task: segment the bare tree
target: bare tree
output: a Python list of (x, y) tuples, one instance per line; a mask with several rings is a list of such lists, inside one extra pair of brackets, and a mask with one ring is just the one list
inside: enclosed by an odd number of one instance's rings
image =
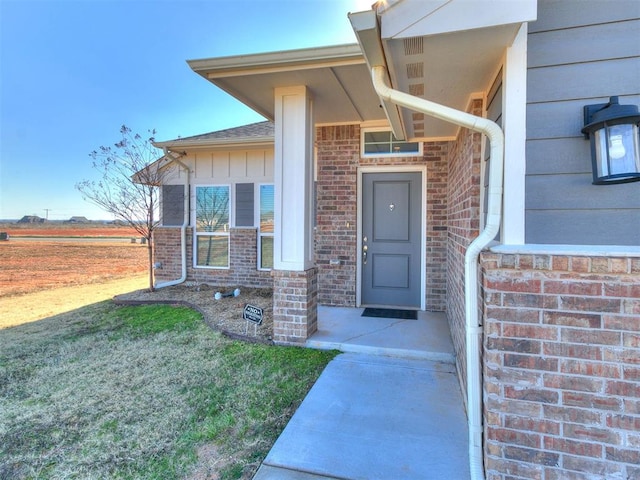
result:
[(145, 138), (123, 125), (120, 130), (121, 140), (112, 146), (102, 146), (89, 154), (93, 161), (93, 167), (100, 172), (100, 180), (85, 180), (78, 183), (76, 187), (85, 199), (112, 214), (119, 220), (131, 226), (146, 242), (148, 250), (149, 290), (154, 291), (153, 262), (153, 232), (159, 224), (159, 188), (167, 172), (155, 161), (162, 156), (162, 151), (153, 146), (155, 130), (148, 130), (149, 137)]

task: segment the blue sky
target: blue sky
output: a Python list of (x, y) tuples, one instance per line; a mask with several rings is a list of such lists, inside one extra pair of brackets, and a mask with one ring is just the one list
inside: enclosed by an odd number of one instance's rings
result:
[(263, 120), (260, 116), (215, 87), (189, 69), (186, 60), (192, 59), (351, 43), (356, 42), (347, 17), (348, 12), (369, 9), (374, 0), (211, 0), (207, 1), (183, 0), (74, 0), (0, 0), (0, 219), (16, 219), (33, 214), (61, 221), (77, 214), (93, 219), (111, 219), (110, 215), (82, 199), (74, 187), (81, 180), (95, 178), (89, 153), (101, 145), (111, 145), (119, 139), (119, 127), (124, 124), (142, 134), (155, 127), (157, 140), (193, 135)]

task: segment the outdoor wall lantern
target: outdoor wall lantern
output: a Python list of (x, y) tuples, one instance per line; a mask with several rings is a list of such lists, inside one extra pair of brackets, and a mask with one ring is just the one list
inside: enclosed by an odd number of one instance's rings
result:
[(602, 185), (640, 181), (640, 135), (639, 131), (640, 119), (640, 113), (638, 107), (634, 105), (620, 105), (617, 96), (612, 96), (607, 104), (584, 105), (584, 127), (582, 131), (586, 139), (590, 138), (593, 175), (593, 184)]

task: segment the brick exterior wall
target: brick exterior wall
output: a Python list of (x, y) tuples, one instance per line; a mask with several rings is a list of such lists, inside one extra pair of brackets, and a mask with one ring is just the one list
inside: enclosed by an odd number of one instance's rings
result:
[[(228, 287), (236, 286), (269, 288), (273, 286), (273, 282), (270, 271), (261, 271), (257, 269), (257, 228), (230, 228), (230, 269), (193, 268), (193, 237), (191, 228), (187, 228), (187, 281), (209, 284), (213, 286)], [(155, 257), (154, 261), (162, 263), (162, 268), (154, 270), (157, 283), (178, 279), (181, 274), (180, 228), (161, 227), (154, 232)]]
[[(479, 235), (480, 200), (481, 134), (465, 129), (461, 129), (457, 139), (451, 146), (449, 158), (447, 210), (448, 226), (447, 261), (446, 310), (457, 360), (458, 372), (464, 393), (466, 393), (466, 357), (464, 285), (464, 259), (467, 246)], [(474, 100), (468, 113), (482, 116), (482, 100)]]
[(318, 288), (316, 267), (303, 272), (291, 271), (280, 271), (274, 270), (272, 274), (274, 287), (273, 304), (274, 341), (279, 344), (285, 344), (303, 345), (307, 338), (317, 331), (317, 298)]
[(482, 257), (485, 321), (484, 356), (486, 468), (488, 480), (526, 479), (555, 480), (640, 479), (640, 258), (522, 254), (483, 253)]
[(161, 268), (154, 270), (154, 274), (156, 283), (160, 283), (178, 279), (181, 275), (181, 261), (180, 263), (181, 252), (180, 229), (171, 227), (159, 227), (154, 230), (153, 235), (154, 257), (154, 263), (161, 263)]
[[(360, 129), (358, 125), (345, 125), (318, 128), (316, 132), (317, 158), (316, 211), (315, 256), (318, 273), (318, 302), (323, 305), (346, 306), (355, 306), (356, 302), (357, 194), (357, 170), (360, 146)], [(331, 260), (340, 260), (340, 265), (331, 265)]]
[(448, 220), (448, 193), (449, 165), (448, 158), (451, 142), (433, 142), (424, 144), (424, 157), (427, 167), (426, 256), (426, 283), (425, 287), (426, 303), (426, 309), (433, 311), (445, 311), (447, 298), (447, 266)]
[[(318, 270), (318, 302), (325, 305), (344, 306), (356, 306), (357, 226), (357, 173), (360, 166), (427, 165), (426, 269), (426, 281), (425, 290), (427, 310), (444, 311), (446, 298), (447, 191), (448, 169), (447, 164), (448, 142), (425, 143), (423, 157), (382, 158), (360, 158), (360, 127), (356, 125), (318, 127), (316, 134), (318, 164), (317, 171), (317, 192), (316, 263)], [(332, 265), (330, 260), (339, 260), (339, 265)]]

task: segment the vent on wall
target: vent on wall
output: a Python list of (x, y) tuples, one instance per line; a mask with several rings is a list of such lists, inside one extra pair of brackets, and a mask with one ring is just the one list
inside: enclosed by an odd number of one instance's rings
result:
[(424, 63), (420, 62), (415, 63), (411, 63), (407, 64), (407, 76), (409, 79), (420, 78), (424, 78)]
[(409, 87), (409, 94), (415, 96), (423, 96), (424, 94), (424, 84), (420, 83), (421, 84), (410, 84)]
[(423, 37), (413, 37), (404, 39), (404, 45), (405, 55), (419, 55), (424, 53)]

